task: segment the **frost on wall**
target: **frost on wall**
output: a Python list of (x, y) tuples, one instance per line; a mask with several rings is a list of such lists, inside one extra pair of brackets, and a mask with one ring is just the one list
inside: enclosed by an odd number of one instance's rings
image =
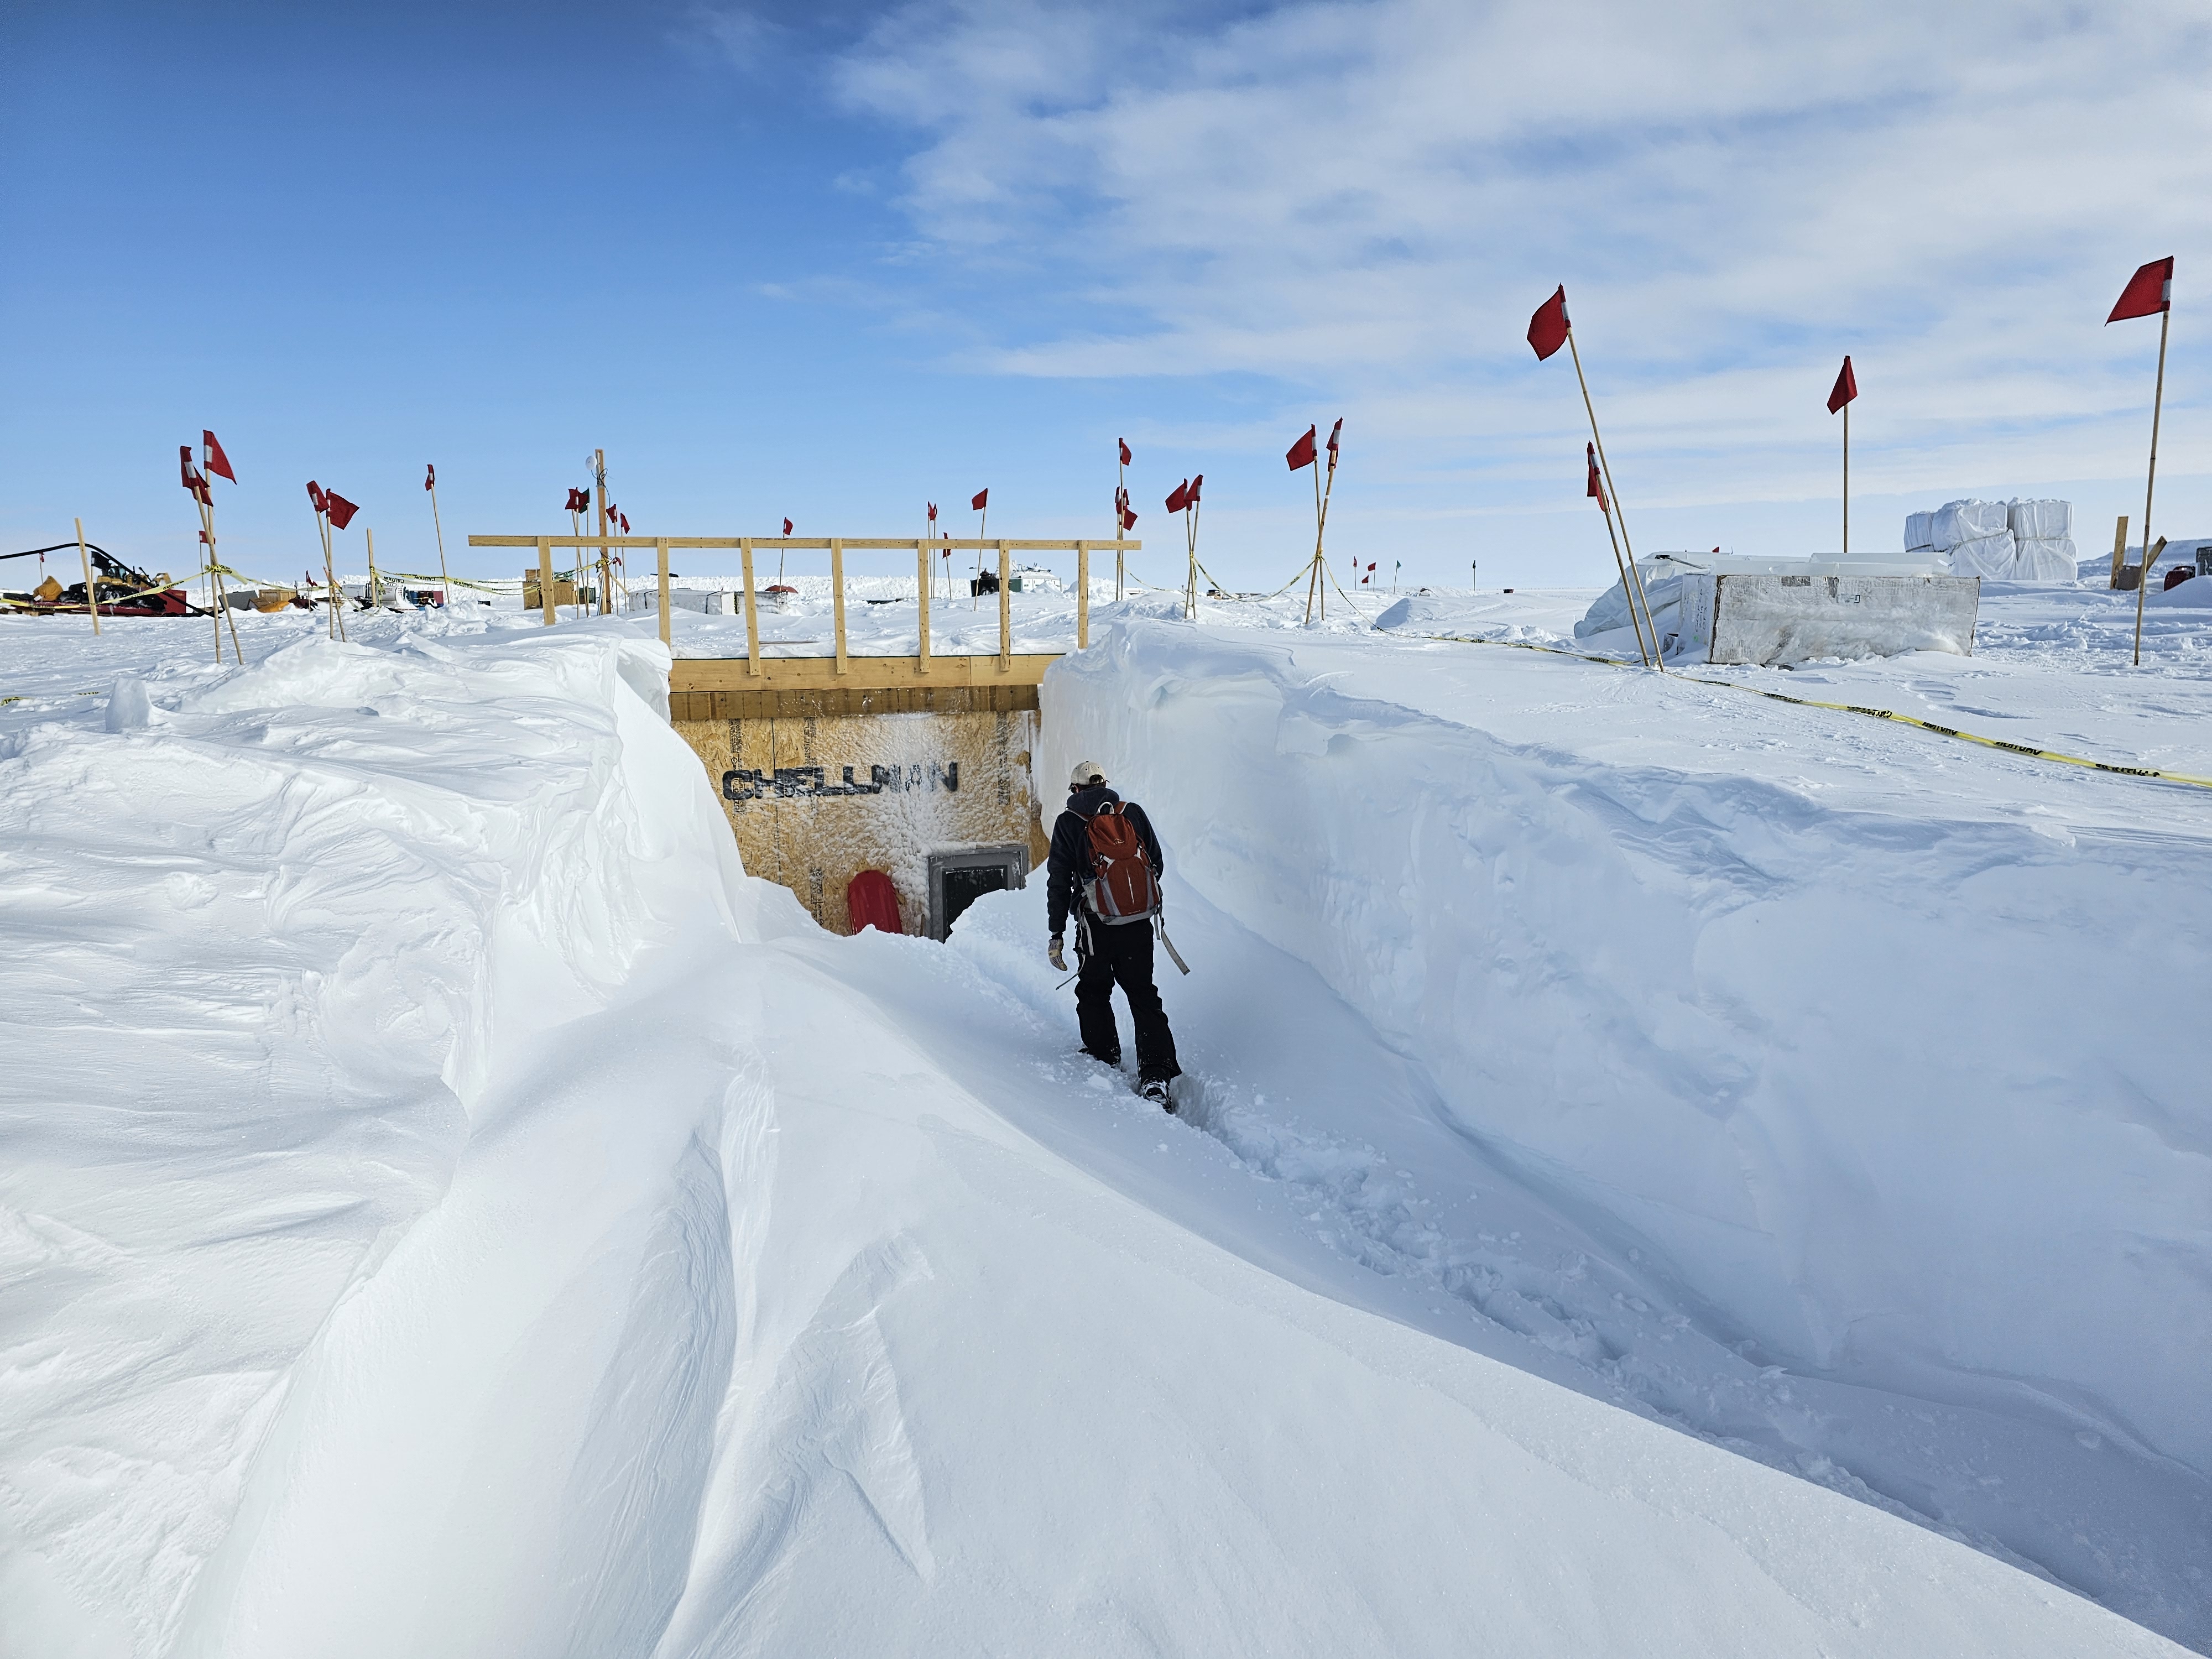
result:
[(926, 932), (926, 861), (932, 852), (987, 845), (1023, 844), (1042, 858), (1036, 807), (1028, 773), (1038, 717), (1034, 710), (801, 714), (678, 722), (677, 729), (703, 761), (733, 827), (747, 872), (788, 886), (825, 929), (849, 933), (846, 886), (862, 869), (884, 870), (897, 890), (903, 932)]

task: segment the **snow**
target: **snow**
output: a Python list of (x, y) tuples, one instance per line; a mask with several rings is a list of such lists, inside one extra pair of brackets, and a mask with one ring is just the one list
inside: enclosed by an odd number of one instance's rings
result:
[[(2185, 1370), (2206, 1337), (2202, 1025), (2140, 1020), (2144, 987), (2202, 985), (2203, 884), (2163, 878), (2205, 850), (2203, 799), (1620, 669), (1367, 629), (1364, 617), (1208, 604), (1194, 629), (1155, 597), (1094, 610), (1096, 649), (1048, 676), (1040, 778), (1092, 751), (1152, 813), (1170, 847), (1170, 927), (1195, 972), (1165, 985), (1190, 1077), (1186, 1121), (1165, 1120), (1073, 1048), (1073, 1006), (1042, 959), (1040, 892), (986, 897), (951, 941), (819, 933), (784, 892), (746, 878), (697, 762), (659, 718), (668, 659), (647, 623), (380, 616), (336, 647), (305, 617), (239, 617), (252, 667), (213, 668), (204, 623), (13, 622), (0, 696), (0, 1000), (18, 1032), (0, 1133), (0, 1651), (118, 1655), (845, 1651), (2150, 1654), (2206, 1644), (2204, 1431)], [(2143, 676), (2112, 666), (2120, 594), (1999, 595), (1981, 657), (1711, 676), (1893, 696), (2206, 770), (2202, 613), (2154, 611)], [(1559, 641), (1588, 592), (1419, 602), (1429, 629)], [(1024, 648), (1064, 648), (1071, 595), (1014, 596)], [(678, 650), (705, 650), (743, 621), (682, 613)], [(850, 620), (885, 651), (908, 623), (854, 603)]]

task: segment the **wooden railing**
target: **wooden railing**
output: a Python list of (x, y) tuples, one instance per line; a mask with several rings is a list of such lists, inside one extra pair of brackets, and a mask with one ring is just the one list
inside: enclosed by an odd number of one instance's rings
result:
[[(544, 536), (470, 535), (471, 547), (535, 548), (544, 623), (551, 627), (556, 620), (553, 548), (653, 549), (657, 555), (659, 633), (663, 643), (671, 643), (669, 558), (671, 550), (734, 550), (741, 554), (748, 678), (763, 677), (754, 568), (755, 550), (827, 550), (830, 556), (834, 606), (834, 650), (831, 683), (850, 672), (845, 616), (844, 554), (848, 550), (879, 551), (913, 549), (917, 559), (918, 657), (901, 659), (917, 678), (932, 678), (930, 641), (930, 558), (950, 550), (998, 552), (999, 675), (1013, 672), (1011, 617), (1012, 555), (1017, 552), (1073, 551), (1077, 555), (1077, 647), (1088, 647), (1089, 560), (1093, 550), (1114, 550), (1118, 574), (1126, 554), (1142, 550), (1142, 541), (915, 538), (662, 538), (571, 534)], [(967, 665), (968, 658), (942, 659)]]

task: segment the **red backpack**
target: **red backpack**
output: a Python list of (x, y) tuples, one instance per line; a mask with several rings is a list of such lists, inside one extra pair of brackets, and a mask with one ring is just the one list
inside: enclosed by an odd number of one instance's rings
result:
[(1158, 911), (1160, 902), (1159, 888), (1140, 836), (1117, 803), (1107, 802), (1087, 822), (1088, 843), (1093, 872), (1085, 889), (1090, 909), (1103, 922), (1115, 923), (1146, 919)]

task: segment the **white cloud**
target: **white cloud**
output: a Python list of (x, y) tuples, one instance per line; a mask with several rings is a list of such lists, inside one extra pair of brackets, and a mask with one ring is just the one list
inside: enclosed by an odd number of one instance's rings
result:
[[(1865, 395), (1856, 413), (1869, 490), (1979, 469), (2085, 478), (2139, 465), (2151, 325), (2097, 326), (2136, 264), (2171, 252), (2212, 288), (2212, 240), (2202, 209), (2212, 183), (2212, 19), (2196, 3), (1820, 6), (1374, 0), (1220, 15), (1025, 3), (912, 5), (884, 18), (837, 64), (834, 81), (847, 104), (915, 130), (902, 199), (920, 234), (1024, 298), (991, 331), (1000, 372), (1043, 376), (1253, 374), (1346, 400), (1378, 438), (1462, 455), (1488, 477), (1549, 473), (1581, 413), (1564, 357), (1538, 368), (1520, 338), (1533, 306), (1564, 280), (1616, 447), (1665, 472), (1665, 495), (1707, 501), (1826, 489), (1832, 425), (1821, 405), (1842, 352), (1853, 352)], [(2169, 375), (2169, 417), (2178, 456), (2204, 425), (2196, 380)]]

